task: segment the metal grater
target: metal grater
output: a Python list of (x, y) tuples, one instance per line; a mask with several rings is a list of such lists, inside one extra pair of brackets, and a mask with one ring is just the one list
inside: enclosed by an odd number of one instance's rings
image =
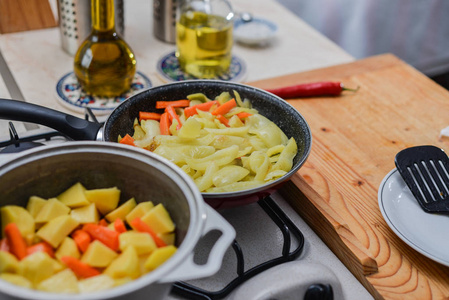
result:
[(153, 0), (153, 30), (155, 37), (162, 41), (170, 43), (175, 43), (176, 39), (176, 33), (175, 29), (176, 25), (176, 14), (179, 0)]
[[(91, 30), (91, 1), (87, 0), (58, 0), (57, 3), (62, 48), (71, 55), (75, 55), (76, 52), (79, 46), (89, 34)], [(115, 8), (115, 16), (116, 30), (120, 35), (124, 36), (124, 4), (123, 0), (114, 0)]]

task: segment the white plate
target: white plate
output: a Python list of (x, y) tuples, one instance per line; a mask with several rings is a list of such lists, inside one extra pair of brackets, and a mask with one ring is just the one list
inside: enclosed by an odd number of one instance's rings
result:
[(424, 212), (397, 170), (393, 169), (383, 180), (378, 191), (378, 199), (381, 212), (389, 227), (407, 244), (417, 251), (431, 259), (449, 267), (449, 215), (443, 215), (431, 214)]
[(272, 40), (275, 35), (277, 31), (277, 25), (265, 19), (258, 18), (254, 18), (248, 22), (238, 19), (234, 22), (234, 29), (233, 34), (236, 41), (249, 45), (261, 45), (266, 44)]

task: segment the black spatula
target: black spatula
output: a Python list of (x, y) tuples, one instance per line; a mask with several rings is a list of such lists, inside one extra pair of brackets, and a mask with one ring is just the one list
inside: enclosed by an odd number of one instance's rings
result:
[(443, 150), (437, 147), (427, 145), (408, 148), (401, 151), (395, 156), (395, 164), (400, 174), (424, 211), (431, 213), (444, 213), (449, 214), (449, 158)]

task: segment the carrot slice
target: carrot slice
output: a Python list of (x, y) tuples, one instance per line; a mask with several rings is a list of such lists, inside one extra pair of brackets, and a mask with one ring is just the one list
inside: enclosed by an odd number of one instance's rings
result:
[(187, 118), (196, 114), (197, 114), (197, 110), (205, 111), (209, 111), (213, 105), (219, 105), (219, 102), (216, 100), (212, 101), (211, 101), (195, 105), (194, 105), (190, 107), (186, 107), (184, 110), (185, 117)]
[(117, 232), (122, 233), (127, 231), (125, 224), (120, 218), (117, 218), (114, 222), (114, 228)]
[(136, 230), (140, 232), (144, 232), (150, 234), (158, 247), (162, 247), (166, 246), (166, 243), (160, 238), (157, 235), (151, 228), (149, 225), (144, 222), (138, 217), (133, 219), (130, 223), (131, 226)]
[(252, 116), (252, 114), (247, 112), (243, 112), (236, 114), (240, 119), (247, 118), (247, 117)]
[(170, 135), (170, 131), (169, 129), (170, 125), (170, 121), (168, 113), (163, 113), (160, 120), (160, 130), (162, 135)]
[(13, 254), (20, 260), (27, 256), (27, 247), (25, 239), (22, 236), (17, 225), (14, 223), (8, 223), (4, 228), (4, 232), (9, 244), (10, 248), (10, 252)]
[(101, 274), (98, 270), (90, 266), (71, 256), (63, 256), (62, 258), (61, 256), (61, 261), (69, 268), (79, 277), (83, 278), (87, 278), (99, 275)]
[(130, 146), (135, 146), (134, 141), (134, 139), (128, 134), (126, 134), (120, 141), (119, 143), (123, 144), (132, 145)]
[(223, 124), (228, 127), (230, 127), (229, 124), (229, 120), (225, 117), (222, 115), (217, 115), (216, 118)]
[(110, 228), (106, 227), (96, 224), (88, 223), (83, 226), (83, 230), (87, 232), (92, 238), (98, 240), (116, 252), (119, 248), (119, 242), (118, 238), (119, 234), (117, 231), (109, 229)]
[(182, 99), (184, 100), (168, 101), (157, 101), (156, 104), (156, 108), (159, 109), (164, 109), (168, 107), (168, 106), (177, 107), (188, 107), (190, 104), (190, 100), (186, 99)]
[(161, 117), (161, 114), (152, 112), (146, 112), (140, 111), (139, 114), (139, 121), (146, 120), (155, 120), (159, 121)]
[(174, 119), (176, 119), (178, 123), (177, 128), (178, 131), (182, 126), (182, 124), (179, 117), (174, 109), (174, 107), (170, 106), (169, 105), (166, 109), (166, 111), (168, 114), (171, 121), (173, 122)]
[(76, 230), (72, 235), (72, 237), (78, 247), (80, 251), (84, 253), (86, 251), (92, 240), (91, 236), (85, 231), (80, 229), (78, 230)]
[(27, 255), (29, 255), (36, 252), (43, 252), (47, 253), (50, 257), (54, 258), (54, 250), (52, 246), (45, 242), (41, 242), (36, 244), (35, 244), (27, 248)]
[(213, 111), (212, 112), (213, 115), (224, 115), (230, 111), (233, 108), (237, 106), (235, 99), (234, 98), (224, 103), (217, 108)]

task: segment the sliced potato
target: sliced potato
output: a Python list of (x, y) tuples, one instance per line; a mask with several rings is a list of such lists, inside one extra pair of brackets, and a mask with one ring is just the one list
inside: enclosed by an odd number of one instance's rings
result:
[(176, 253), (177, 249), (175, 246), (171, 245), (163, 247), (157, 249), (151, 253), (144, 265), (144, 267), (147, 271), (151, 271), (154, 270), (161, 265), (166, 261), (173, 255)]
[(32, 284), (37, 285), (37, 284), (53, 275), (55, 273), (54, 266), (54, 261), (47, 253), (43, 252), (36, 252), (29, 255), (22, 259), (19, 263), (18, 274), (24, 277), (29, 280)]
[(107, 275), (114, 279), (124, 278), (125, 277), (129, 277), (134, 279), (140, 276), (139, 258), (135, 249), (133, 246), (129, 246), (104, 270), (103, 274)]
[(70, 208), (56, 198), (52, 198), (48, 200), (47, 200), (46, 204), (42, 207), (36, 216), (35, 221), (37, 223), (45, 223), (50, 221), (55, 218), (60, 216), (67, 215), (70, 213)]
[(108, 289), (113, 287), (116, 285), (116, 281), (114, 280), (110, 277), (106, 275), (99, 275), (97, 276), (96, 276), (85, 279), (79, 281), (79, 291), (82, 293), (87, 293), (100, 291)]
[(136, 202), (134, 198), (130, 199), (108, 214), (105, 217), (108, 221), (112, 223), (113, 222), (118, 218), (122, 220), (125, 220), (126, 216), (137, 206)]
[(95, 239), (88, 247), (82, 256), (81, 261), (93, 267), (106, 267), (118, 256), (117, 252), (113, 251), (107, 246)]
[(19, 262), (17, 258), (12, 254), (8, 252), (4, 251), (0, 251), (0, 273), (16, 273), (18, 269), (19, 265)]
[(94, 203), (91, 203), (91, 204), (77, 208), (71, 210), (70, 214), (72, 218), (81, 224), (92, 223), (96, 223), (99, 221), (100, 217), (99, 213)]
[(76, 276), (71, 269), (68, 268), (61, 271), (42, 281), (37, 285), (37, 289), (42, 291), (56, 293), (76, 293), (79, 291), (78, 284), (78, 280)]
[(14, 223), (18, 226), (19, 230), (24, 237), (28, 240), (33, 238), (35, 230), (35, 224), (34, 219), (30, 213), (24, 208), (20, 206), (12, 205), (3, 206), (0, 210), (2, 223), (2, 234), (4, 234), (4, 229), (6, 225), (10, 223)]
[(65, 237), (64, 239), (55, 253), (55, 257), (60, 260), (62, 256), (71, 256), (78, 259), (81, 257), (78, 247), (75, 242), (71, 237)]
[(84, 195), (85, 188), (82, 184), (78, 182), (72, 186), (56, 197), (59, 200), (63, 203), (71, 208), (73, 208), (88, 205), (89, 203), (86, 198), (85, 193)]
[(125, 218), (127, 223), (130, 224), (131, 221), (138, 217), (140, 218), (142, 217), (154, 207), (154, 204), (150, 201), (145, 201), (147, 202), (142, 202), (136, 205), (132, 211), (127, 214)]
[(165, 242), (166, 245), (175, 245), (175, 237), (176, 237), (174, 232), (170, 232), (170, 233), (157, 234), (157, 235), (161, 240)]
[(165, 233), (172, 232), (175, 228), (174, 222), (172, 220), (168, 212), (162, 204), (160, 203), (152, 209), (144, 216), (140, 219), (145, 223), (157, 233)]
[(95, 203), (96, 207), (102, 215), (106, 215), (117, 207), (120, 199), (120, 190), (116, 187), (110, 187), (112, 188), (107, 188), (88, 190), (85, 191), (85, 195), (87, 199), (90, 203)]
[(55, 248), (57, 248), (62, 241), (80, 224), (69, 215), (64, 215), (66, 216), (61, 216), (54, 219), (47, 223), (37, 231), (36, 235), (42, 239), (47, 242)]
[(15, 285), (16, 285), (23, 287), (32, 289), (33, 285), (28, 279), (23, 276), (17, 274), (9, 273), (1, 273), (0, 275), (0, 279), (4, 280)]
[(36, 218), (36, 216), (41, 209), (47, 202), (47, 200), (43, 198), (36, 196), (31, 196), (28, 201), (27, 204), (26, 209), (29, 211), (33, 218)]
[(148, 254), (155, 250), (157, 247), (152, 237), (147, 233), (140, 232), (134, 231), (129, 231), (123, 233), (119, 235), (119, 247), (122, 252), (126, 250), (127, 247), (132, 246), (134, 247), (138, 255)]

